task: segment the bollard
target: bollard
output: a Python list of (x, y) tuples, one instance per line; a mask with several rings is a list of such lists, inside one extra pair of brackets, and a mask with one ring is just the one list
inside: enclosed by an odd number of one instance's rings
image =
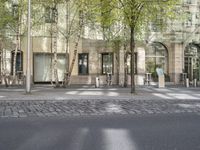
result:
[(186, 78), (186, 86), (188, 89), (189, 85), (189, 78)]
[(194, 79), (193, 84), (194, 82), (194, 87), (197, 87), (197, 79)]
[(100, 80), (99, 77), (96, 77), (95, 87), (98, 88), (99, 88), (100, 84)]

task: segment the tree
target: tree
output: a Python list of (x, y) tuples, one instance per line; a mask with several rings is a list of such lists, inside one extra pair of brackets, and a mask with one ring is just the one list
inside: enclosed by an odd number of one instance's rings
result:
[(7, 54), (2, 50), (4, 49), (6, 44), (5, 44), (7, 40), (7, 27), (8, 29), (9, 25), (13, 25), (14, 23), (14, 19), (12, 14), (10, 10), (7, 6), (7, 5), (9, 1), (5, 0), (1, 0), (0, 3), (0, 19), (1, 17), (0, 22), (0, 47), (1, 59), (2, 63), (1, 61), (2, 66), (0, 65), (1, 68), (0, 69), (1, 75), (0, 75), (5, 84), (6, 88), (8, 85), (8, 80), (7, 82), (8, 76), (6, 68), (7, 64), (6, 66), (6, 61), (4, 61), (4, 57), (5, 55), (3, 54)]
[[(80, 42), (81, 37), (85, 23), (84, 21), (87, 16), (88, 9), (87, 0), (74, 0), (76, 1), (72, 1), (74, 6), (71, 9), (75, 9), (71, 11), (73, 12), (69, 14), (66, 14), (66, 23), (67, 21), (66, 27), (67, 25), (65, 34), (63, 34), (66, 39), (66, 59), (67, 57), (67, 53), (69, 50), (67, 49), (69, 45), (69, 40), (72, 35), (75, 36), (75, 46), (73, 51), (73, 55), (71, 63), (69, 64), (69, 68), (67, 69), (66, 67), (66, 74), (64, 77), (64, 87), (70, 84), (71, 75), (73, 70), (77, 55), (79, 42)], [(71, 1), (69, 0), (67, 0), (66, 3), (67, 3), (66, 7), (67, 11), (65, 12), (69, 13), (70, 12), (70, 8), (69, 6)], [(72, 14), (72, 18), (70, 21), (70, 17)], [(68, 73), (67, 71), (68, 69)]]
[[(67, 54), (69, 51), (69, 40), (72, 35), (73, 35), (76, 37), (75, 40), (75, 46), (74, 48), (72, 60), (70, 64), (69, 63), (69, 68), (66, 68), (66, 70), (64, 78), (64, 87), (70, 84), (71, 73), (72, 73), (76, 59), (77, 54), (78, 50), (78, 47), (82, 33), (82, 31), (84, 24), (84, 8), (83, 6), (84, 0), (80, 0), (72, 1), (72, 7), (70, 8), (70, 0), (68, 0), (66, 3), (66, 13), (67, 11), (66, 18), (66, 31), (64, 37), (65, 35), (66, 41), (66, 60), (67, 58), (69, 59)], [(74, 13), (70, 13), (70, 9), (75, 9), (76, 10), (72, 12)], [(72, 19), (70, 19), (70, 16), (72, 16)], [(76, 18), (78, 18), (78, 21), (76, 21)], [(77, 28), (74, 28), (75, 27)]]
[[(59, 12), (57, 18), (54, 18), (55, 22), (49, 22), (50, 24), (49, 29), (52, 43), (51, 41), (51, 47), (53, 54), (54, 54), (50, 72), (54, 75), (56, 86), (60, 86), (58, 79), (57, 66), (57, 48), (56, 43), (58, 36), (63, 37), (65, 38), (66, 42), (65, 56), (66, 64), (63, 82), (64, 87), (70, 83), (70, 79), (71, 73), (73, 69), (77, 54), (79, 42), (81, 37), (83, 25), (83, 20), (84, 16), (82, 4), (84, 3), (84, 0), (48, 0), (44, 0), (42, 4), (41, 2), (39, 3), (43, 5), (43, 7), (53, 9), (62, 8), (64, 9), (58, 9)], [(71, 62), (69, 62), (69, 56), (68, 58), (69, 50), (69, 42), (71, 37), (73, 37), (74, 41), (73, 42), (75, 43), (73, 56)], [(65, 24), (67, 25), (64, 25), (58, 22), (59, 15), (62, 16), (66, 16), (66, 18), (61, 18), (66, 20)], [(52, 84), (53, 82), (51, 78)]]
[[(129, 36), (130, 40), (131, 62), (131, 93), (135, 93), (135, 75), (134, 71), (135, 65), (134, 55), (135, 51), (135, 46), (136, 38), (141, 36), (145, 31), (149, 25), (149, 23), (158, 21), (160, 17), (164, 18), (162, 24), (158, 24), (158, 26), (162, 26), (163, 29), (165, 24), (164, 22), (167, 22), (169, 18), (170, 19), (174, 19), (175, 17), (176, 12), (175, 8), (179, 1), (169, 0), (104, 0), (95, 0), (93, 1), (87, 0), (91, 2), (95, 7), (91, 8), (96, 17), (96, 21), (104, 25), (105, 25), (105, 23), (107, 28), (115, 26), (116, 24), (120, 24), (121, 26), (126, 27), (129, 29), (129, 34), (131, 35), (127, 35), (125, 36)], [(111, 15), (105, 15), (103, 14), (113, 14)], [(103, 7), (98, 7), (101, 6)]]
[[(153, 21), (158, 21), (159, 17), (163, 17), (167, 20), (169, 18), (174, 18), (176, 13), (174, 10), (175, 4), (177, 4), (177, 1), (171, 0), (161, 0), (157, 1), (151, 0), (143, 0), (145, 1), (137, 0), (133, 0), (135, 1), (129, 0), (119, 0), (119, 1), (121, 5), (124, 16), (125, 22), (128, 26), (130, 30), (130, 40), (131, 60), (131, 93), (135, 93), (135, 77), (134, 73), (135, 63), (134, 57), (135, 49), (135, 36), (137, 32), (140, 32), (146, 28), (144, 27), (149, 25), (147, 24)], [(161, 23), (160, 26), (164, 26), (164, 23)]]

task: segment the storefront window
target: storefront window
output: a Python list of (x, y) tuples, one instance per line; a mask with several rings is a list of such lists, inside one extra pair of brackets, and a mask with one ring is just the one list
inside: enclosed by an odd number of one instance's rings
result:
[(184, 72), (187, 73), (187, 77), (191, 80), (195, 79), (200, 80), (200, 46), (197, 44), (191, 43), (186, 47), (185, 51), (184, 56), (185, 54), (184, 61)]
[[(33, 63), (34, 82), (50, 82), (52, 80), (54, 81), (55, 77), (54, 79), (53, 64), (54, 58), (53, 54), (49, 53), (34, 53), (34, 65)], [(68, 66), (66, 59), (66, 55), (64, 54), (58, 53), (57, 56), (57, 65), (58, 77), (59, 81), (62, 81), (64, 77), (65, 69), (66, 71), (66, 66)]]
[(163, 44), (156, 42), (150, 45), (146, 51), (146, 59), (145, 64), (146, 62), (146, 72), (153, 73), (155, 73), (156, 68), (159, 67), (163, 69), (166, 74), (168, 73), (168, 56), (167, 49)]

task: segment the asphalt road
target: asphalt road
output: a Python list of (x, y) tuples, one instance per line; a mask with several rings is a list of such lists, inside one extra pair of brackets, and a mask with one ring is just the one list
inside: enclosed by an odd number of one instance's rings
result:
[(150, 115), (130, 116), (126, 115), (116, 116), (105, 116), (75, 117), (68, 118), (60, 117), (40, 117), (32, 118), (34, 117), (22, 118), (0, 118), (0, 150), (200, 150), (200, 116), (193, 114), (171, 114), (169, 115)]

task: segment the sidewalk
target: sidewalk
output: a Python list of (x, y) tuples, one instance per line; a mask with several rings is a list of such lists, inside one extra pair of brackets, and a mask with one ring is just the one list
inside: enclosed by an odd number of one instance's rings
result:
[(123, 114), (130, 115), (156, 114), (177, 113), (193, 113), (200, 114), (200, 88), (187, 88), (181, 87), (177, 88), (173, 87), (169, 87), (161, 89), (155, 87), (149, 86), (137, 87), (137, 94), (130, 94), (130, 88), (108, 87), (103, 88), (85, 87), (55, 88), (55, 89), (49, 86), (35, 86), (32, 90), (31, 94), (25, 94), (25, 90), (22, 88), (11, 88), (13, 87), (5, 88), (0, 88), (0, 118), (5, 117), (39, 117), (62, 116), (77, 116), (100, 115), (108, 115), (112, 114), (125, 115)]
[(39, 85), (41, 86), (34, 86), (31, 91), (31, 94), (27, 94), (25, 93), (25, 89), (22, 87), (11, 87), (7, 88), (3, 87), (0, 88), (0, 101), (4, 100), (8, 101), (17, 100), (72, 100), (97, 99), (95, 100), (102, 99), (112, 99), (117, 100), (115, 99), (121, 100), (125, 99), (140, 100), (153, 100), (166, 99), (171, 100), (175, 99), (186, 100), (200, 100), (200, 88), (198, 87), (194, 88), (176, 87), (172, 86), (164, 88), (158, 88), (154, 86), (144, 86), (136, 87), (136, 94), (131, 94), (130, 92), (130, 88), (110, 87), (99, 88), (95, 88), (91, 86), (74, 87), (62, 88), (54, 88), (50, 86), (43, 86)]

